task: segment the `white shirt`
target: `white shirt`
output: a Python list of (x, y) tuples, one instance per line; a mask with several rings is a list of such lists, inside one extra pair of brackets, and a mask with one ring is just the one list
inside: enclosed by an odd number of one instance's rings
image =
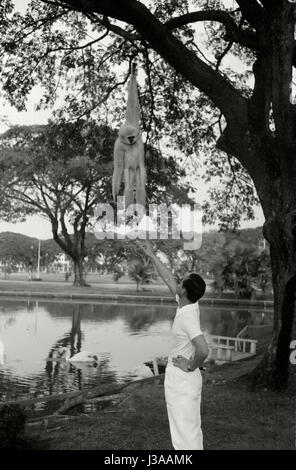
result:
[(191, 341), (195, 337), (203, 334), (200, 327), (200, 314), (198, 302), (193, 304), (189, 304), (177, 309), (172, 328), (171, 342), (170, 353), (169, 351), (168, 361), (171, 362), (172, 358), (180, 355), (188, 359), (194, 356), (194, 347)]

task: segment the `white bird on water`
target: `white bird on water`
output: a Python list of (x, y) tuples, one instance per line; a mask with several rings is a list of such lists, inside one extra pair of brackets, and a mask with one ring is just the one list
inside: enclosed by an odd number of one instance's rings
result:
[(87, 351), (82, 351), (67, 359), (70, 362), (87, 362), (91, 363), (96, 362), (98, 361), (98, 357), (92, 353)]
[(53, 357), (54, 360), (57, 359), (65, 360), (69, 362), (79, 362), (90, 363), (94, 363), (98, 362), (98, 358), (97, 355), (93, 354), (92, 352), (86, 351), (81, 351), (71, 357), (70, 358), (71, 353), (69, 348), (67, 347), (60, 347), (55, 353)]
[(153, 377), (154, 375), (152, 371), (149, 367), (144, 364), (142, 364), (138, 366), (131, 370), (131, 374), (135, 376), (135, 380), (141, 380), (141, 379)]

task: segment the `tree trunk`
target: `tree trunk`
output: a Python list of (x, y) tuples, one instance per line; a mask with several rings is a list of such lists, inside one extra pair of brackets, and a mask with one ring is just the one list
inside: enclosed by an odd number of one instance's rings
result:
[(74, 278), (73, 285), (76, 286), (89, 287), (85, 280), (85, 275), (84, 268), (83, 257), (81, 256), (73, 260), (74, 262)]
[(290, 344), (292, 339), (296, 338), (295, 317), (296, 271), (296, 241), (294, 224), (296, 219), (292, 216), (274, 218), (271, 223), (265, 224), (264, 233), (270, 244), (270, 249), (273, 279), (274, 299), (274, 317), (273, 338), (265, 353), (262, 361), (253, 372), (253, 386), (261, 385), (279, 390), (285, 389), (289, 384), (289, 377), (290, 365), (289, 361), (290, 351)]
[(235, 299), (238, 299), (240, 295), (239, 296), (239, 292), (238, 281), (237, 276), (234, 272), (233, 277), (234, 287), (234, 291)]

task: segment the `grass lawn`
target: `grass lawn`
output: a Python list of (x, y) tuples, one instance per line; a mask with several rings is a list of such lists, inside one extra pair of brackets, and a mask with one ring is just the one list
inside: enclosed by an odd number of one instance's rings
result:
[[(88, 274), (86, 281), (90, 285), (87, 287), (73, 287), (73, 278), (66, 282), (62, 273), (51, 274), (41, 273), (41, 281), (29, 281), (26, 273), (14, 273), (9, 276), (9, 279), (0, 279), (0, 292), (4, 292), (9, 295), (15, 292), (27, 294), (30, 293), (33, 295), (39, 293), (43, 294), (48, 293), (50, 295), (55, 294), (66, 295), (79, 294), (89, 295), (114, 294), (156, 296), (172, 298), (170, 291), (160, 278), (147, 285), (140, 286), (140, 291), (137, 292), (135, 283), (127, 276), (122, 277), (118, 282), (114, 281), (111, 274), (104, 275), (92, 273)], [(230, 292), (220, 294), (213, 292), (210, 286), (211, 280), (205, 280), (208, 285), (205, 298), (210, 299), (231, 299), (235, 300), (234, 294)]]
[[(294, 396), (290, 393), (280, 393), (265, 391), (253, 392), (249, 390), (246, 380), (239, 377), (252, 369), (258, 360), (256, 359), (214, 367), (205, 373), (204, 380), (202, 404), (202, 422), (205, 449), (214, 450), (227, 449), (232, 450), (295, 449)], [(48, 427), (29, 428), (28, 437), (36, 441), (33, 447), (37, 449), (55, 449), (89, 450), (93, 449), (112, 450), (172, 450), (164, 397), (163, 376), (150, 382), (134, 384), (126, 389), (128, 394), (123, 404), (103, 409), (99, 412), (72, 418), (68, 421)]]
[[(136, 290), (136, 284), (127, 278), (121, 280), (117, 283), (114, 282), (111, 275), (93, 275), (88, 277), (86, 282), (90, 283), (90, 287), (74, 287), (71, 280), (65, 282), (63, 275), (59, 274), (55, 275), (42, 275), (42, 281), (28, 281), (27, 277), (23, 274), (16, 274), (10, 276), (9, 280), (0, 280), (0, 290), (10, 293), (16, 292), (45, 293), (53, 294), (57, 293), (64, 294), (84, 294), (88, 295), (109, 293), (131, 295), (140, 295)], [(158, 295), (171, 297), (167, 286), (160, 281), (159, 283), (154, 283), (148, 286), (144, 286), (144, 290), (141, 289), (140, 293), (147, 295)]]

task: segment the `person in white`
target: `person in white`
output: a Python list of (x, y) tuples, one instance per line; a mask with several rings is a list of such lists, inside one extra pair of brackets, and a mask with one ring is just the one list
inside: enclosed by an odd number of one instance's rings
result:
[(198, 302), (205, 292), (205, 282), (199, 275), (194, 273), (186, 275), (178, 285), (172, 274), (160, 260), (154, 254), (151, 246), (148, 241), (145, 246), (141, 245), (147, 255), (151, 258), (161, 276), (166, 283), (178, 302), (178, 306), (172, 329), (172, 343), (165, 374), (165, 396), (170, 428), (172, 444), (175, 450), (203, 450), (203, 436), (201, 425), (200, 407), (201, 403), (202, 377), (200, 368), (210, 352), (200, 327), (200, 316)]

